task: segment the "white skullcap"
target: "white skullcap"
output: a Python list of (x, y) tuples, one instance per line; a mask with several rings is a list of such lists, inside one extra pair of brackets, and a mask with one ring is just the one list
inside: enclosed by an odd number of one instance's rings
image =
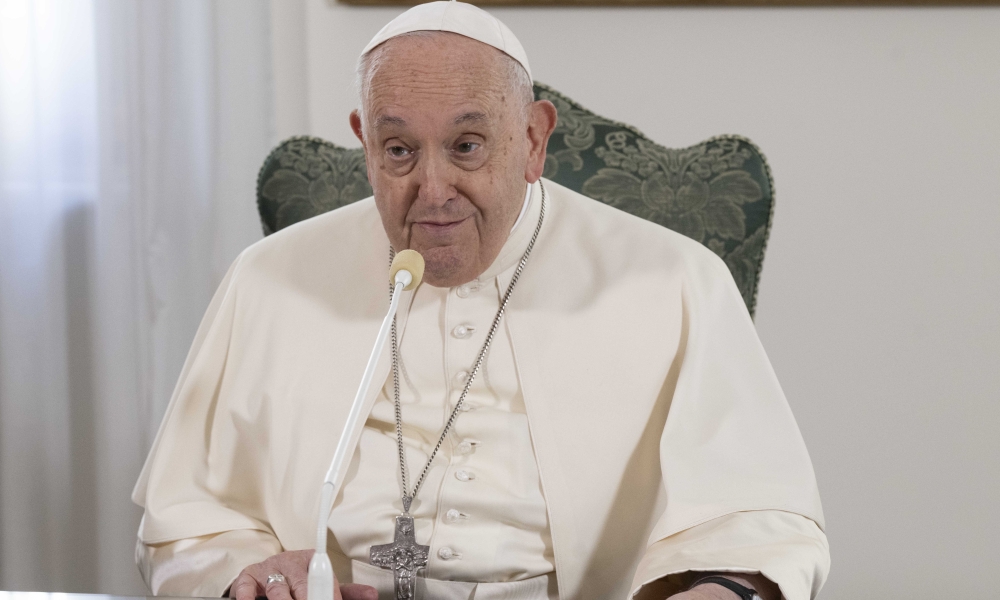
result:
[(414, 6), (391, 21), (379, 31), (363, 50), (362, 56), (389, 39), (407, 33), (418, 31), (442, 31), (456, 33), (489, 45), (505, 53), (519, 63), (531, 79), (531, 72), (525, 51), (511, 30), (498, 19), (485, 11), (473, 5), (455, 0), (441, 0)]

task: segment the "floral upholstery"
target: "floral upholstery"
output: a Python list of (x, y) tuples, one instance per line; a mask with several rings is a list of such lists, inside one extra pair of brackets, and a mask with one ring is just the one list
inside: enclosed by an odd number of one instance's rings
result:
[[(633, 127), (598, 116), (543, 84), (535, 83), (535, 97), (552, 101), (558, 110), (558, 124), (548, 146), (544, 176), (592, 198), (657, 223), (699, 241), (721, 257), (728, 266), (751, 314), (755, 307), (757, 288), (773, 212), (773, 184), (767, 163), (759, 149), (747, 139), (732, 135), (719, 136), (685, 149), (669, 149), (655, 143)], [(257, 189), (258, 205), (265, 235), (302, 220), (371, 196), (362, 149), (345, 149), (315, 137), (295, 137), (281, 143), (266, 159), (259, 173)]]

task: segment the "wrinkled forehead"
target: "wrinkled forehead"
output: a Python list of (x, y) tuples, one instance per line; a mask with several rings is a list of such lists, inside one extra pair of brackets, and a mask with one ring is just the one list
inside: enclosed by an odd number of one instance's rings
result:
[(366, 65), (368, 84), (378, 79), (391, 79), (402, 80), (408, 77), (437, 77), (446, 80), (453, 79), (459, 82), (466, 80), (466, 74), (474, 75), (485, 85), (491, 84), (493, 79), (504, 76), (515, 63), (496, 48), (459, 34), (437, 31), (421, 31), (404, 34), (386, 41), (375, 48), (362, 58), (362, 64)]
[(406, 118), (399, 114), (422, 110), (442, 113), (449, 118), (461, 116), (462, 112), (482, 113), (485, 117), (498, 118), (506, 106), (516, 100), (509, 71), (512, 63), (498, 49), (457, 34), (446, 32), (416, 32), (391, 39), (371, 51), (365, 76), (363, 99), (366, 116), (371, 118), (370, 123), (385, 122), (387, 117)]

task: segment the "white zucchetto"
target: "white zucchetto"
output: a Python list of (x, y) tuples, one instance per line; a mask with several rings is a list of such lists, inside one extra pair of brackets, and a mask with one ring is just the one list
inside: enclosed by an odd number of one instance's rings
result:
[(519, 63), (531, 79), (531, 73), (526, 54), (522, 46), (511, 30), (497, 18), (485, 11), (473, 5), (455, 0), (441, 0), (414, 6), (394, 19), (381, 29), (361, 52), (363, 56), (382, 43), (396, 36), (417, 31), (444, 31), (459, 34), (489, 45), (505, 53)]

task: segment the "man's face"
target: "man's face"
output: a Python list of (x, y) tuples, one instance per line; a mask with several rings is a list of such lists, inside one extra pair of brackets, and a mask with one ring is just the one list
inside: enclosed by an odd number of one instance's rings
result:
[(426, 264), (424, 280), (433, 286), (450, 287), (471, 281), (489, 267), (501, 249), (522, 206), (527, 182), (538, 179), (530, 165), (533, 146), (522, 98), (512, 90), (502, 55), (494, 48), (456, 34), (440, 33), (429, 36), (405, 36), (392, 39), (374, 51), (381, 53), (373, 63), (362, 123), (356, 111), (350, 121), (365, 149), (368, 173), (385, 231), (396, 251), (411, 248), (423, 254)]

